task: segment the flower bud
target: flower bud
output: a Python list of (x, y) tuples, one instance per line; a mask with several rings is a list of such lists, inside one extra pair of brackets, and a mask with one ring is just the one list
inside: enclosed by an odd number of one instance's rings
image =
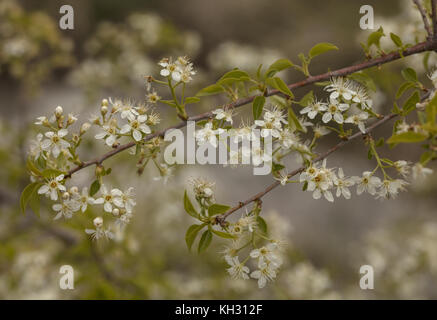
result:
[(70, 194), (68, 192), (64, 192), (62, 195), (62, 198), (65, 200), (69, 199)]
[(90, 123), (86, 122), (84, 123), (83, 123), (80, 129), (80, 135), (83, 135), (84, 134), (90, 129), (91, 125)]
[(108, 107), (104, 105), (102, 105), (101, 108), (101, 113), (103, 116), (107, 114), (108, 110)]
[(202, 191), (204, 191), (204, 195), (207, 197), (211, 197), (213, 194), (213, 193), (212, 189), (211, 189), (207, 187)]
[(96, 217), (93, 221), (95, 227), (98, 228), (102, 227), (103, 225), (103, 218), (101, 217)]
[(68, 113), (67, 124), (68, 125), (70, 125), (76, 122), (77, 120), (77, 119), (74, 115), (70, 113), (69, 115)]
[(70, 193), (74, 194), (77, 193), (78, 193), (78, 187), (74, 186), (70, 188)]
[(119, 209), (118, 208), (114, 208), (112, 212), (112, 213), (114, 216), (118, 216), (120, 213)]
[(109, 104), (108, 100), (107, 99), (103, 99), (101, 105), (102, 106), (108, 106)]
[(55, 109), (55, 115), (58, 119), (61, 115), (62, 117), (63, 112), (63, 108), (61, 106), (57, 106)]

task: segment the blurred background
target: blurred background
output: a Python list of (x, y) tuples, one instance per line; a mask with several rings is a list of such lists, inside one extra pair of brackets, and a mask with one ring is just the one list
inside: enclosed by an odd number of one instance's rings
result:
[[(369, 195), (353, 196), (351, 200), (337, 199), (332, 204), (322, 200), (313, 200), (310, 193), (301, 191), (301, 186), (292, 184), (277, 189), (263, 199), (263, 215), (270, 225), (271, 233), (287, 242), (284, 265), (276, 281), (259, 290), (255, 281), (233, 281), (226, 275), (226, 263), (217, 256), (223, 245), (218, 241), (203, 255), (189, 254), (184, 241), (185, 230), (193, 221), (183, 210), (182, 197), (188, 178), (201, 176), (214, 181), (217, 202), (231, 205), (247, 198), (271, 183), (271, 176), (253, 176), (251, 168), (235, 168), (216, 166), (181, 166), (167, 184), (152, 179), (160, 174), (150, 165), (140, 178), (135, 171), (135, 159), (125, 153), (108, 160), (108, 167), (115, 169), (110, 178), (115, 185), (136, 187), (138, 202), (132, 224), (114, 241), (92, 242), (83, 231), (91, 219), (80, 214), (69, 220), (53, 221), (48, 203), (42, 203), (40, 218), (29, 210), (21, 215), (18, 203), (20, 193), (29, 180), (25, 167), (28, 142), (36, 133), (35, 118), (52, 112), (57, 105), (85, 120), (98, 110), (101, 99), (109, 97), (131, 98), (143, 102), (145, 93), (144, 75), (159, 73), (157, 62), (164, 56), (189, 55), (198, 73), (188, 89), (192, 96), (199, 89), (214, 82), (225, 72), (235, 67), (254, 73), (259, 64), (268, 65), (283, 56), (297, 63), (299, 52), (307, 52), (317, 42), (331, 42), (341, 49), (318, 57), (311, 65), (311, 73), (316, 74), (362, 61), (365, 57), (360, 44), (372, 32), (359, 29), (360, 1), (234, 0), (209, 1), (201, 0), (165, 1), (76, 0), (70, 4), (74, 7), (74, 30), (62, 30), (58, 27), (60, 3), (51, 0), (32, 1), (0, 0), (0, 298), (13, 299), (325, 299), (437, 298), (437, 181), (434, 175), (419, 184), (413, 184), (395, 200), (378, 201)], [(368, 1), (364, 4), (372, 5), (375, 13), (375, 27), (383, 26), (386, 33), (395, 32), (407, 43), (425, 40), (420, 17), (410, 1)], [(426, 71), (420, 55), (367, 71), (377, 85), (372, 97), (378, 112), (385, 114), (391, 110), (397, 88), (403, 82), (399, 72), (406, 65), (413, 66), (426, 83)], [(328, 159), (329, 167), (343, 167), (347, 175), (359, 175), (373, 166), (361, 141), (355, 141)], [(421, 154), (420, 146), (383, 147), (382, 153), (392, 158), (416, 162)], [(75, 273), (75, 290), (59, 290), (59, 267), (66, 264), (73, 266)], [(375, 290), (361, 290), (359, 268), (366, 263), (375, 268)], [(82, 159), (89, 159), (108, 150), (90, 136), (81, 153)], [(225, 102), (219, 98), (208, 98), (188, 110), (190, 116)], [(159, 106), (163, 128), (179, 121), (168, 107)], [(304, 75), (292, 70), (283, 75), (288, 83), (302, 79)], [(91, 167), (74, 177), (83, 183), (90, 183)], [(375, 131), (374, 137), (389, 137), (392, 129), (388, 126)], [(318, 150), (325, 150), (338, 139), (333, 135), (325, 139)], [(238, 116), (249, 118), (251, 106), (238, 110)], [(293, 93), (300, 98), (311, 89), (305, 87)], [(386, 51), (392, 50), (390, 39), (381, 42)], [(298, 165), (291, 159), (287, 166), (290, 170)], [(313, 87), (317, 96), (324, 97), (319, 87)], [(430, 66), (436, 61), (433, 53), (429, 58)], [(100, 212), (88, 212), (93, 217)]]

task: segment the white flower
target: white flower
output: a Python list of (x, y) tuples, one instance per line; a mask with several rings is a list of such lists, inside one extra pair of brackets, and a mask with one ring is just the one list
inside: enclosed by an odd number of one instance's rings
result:
[(349, 187), (355, 184), (355, 182), (353, 178), (345, 178), (342, 168), (340, 168), (339, 167), (337, 176), (334, 180), (334, 185), (337, 185), (336, 196), (339, 197), (342, 195), (347, 199), (351, 199), (351, 193), (349, 189)]
[(351, 100), (353, 95), (355, 94), (354, 90), (351, 89), (351, 83), (346, 79), (342, 77), (331, 78), (331, 82), (327, 87), (326, 85), (325, 90), (331, 93), (330, 95), (330, 99), (339, 99), (337, 98), (342, 97), (346, 100)]
[(400, 179), (391, 180), (385, 179), (382, 183), (379, 191), (378, 192), (377, 198), (396, 198), (397, 194), (401, 191), (405, 191), (405, 186), (409, 184), (404, 180)]
[(179, 57), (176, 62), (173, 62), (171, 58), (163, 58), (158, 64), (163, 68), (160, 72), (161, 75), (165, 77), (171, 76), (174, 81), (179, 82), (189, 83), (192, 79), (191, 75), (195, 75), (196, 72), (193, 69), (193, 65), (187, 57)]
[(272, 158), (272, 154), (270, 149), (270, 152), (265, 152), (264, 148), (254, 145), (256, 146), (252, 146), (252, 149), (244, 148), (242, 149), (243, 155), (243, 156), (247, 157), (249, 156), (249, 152), (251, 152), (253, 165), (258, 166), (263, 163), (267, 163), (271, 162)]
[(255, 249), (250, 252), (250, 256), (255, 259), (258, 259), (259, 265), (266, 263), (267, 264), (272, 265), (272, 267), (277, 268), (282, 264), (282, 262), (281, 258), (277, 255), (276, 250), (277, 252), (278, 247), (276, 243), (271, 242), (265, 246), (261, 247), (262, 248)]
[(39, 116), (41, 117), (37, 117), (37, 121), (34, 122), (34, 124), (39, 125), (45, 125), (49, 123), (49, 119), (48, 121), (47, 117), (43, 116)]
[(280, 135), (278, 139), (279, 142), (284, 149), (288, 149), (294, 145), (299, 142), (298, 137), (291, 132), (292, 131), (287, 128), (280, 132)]
[(245, 280), (249, 279), (248, 273), (250, 272), (249, 268), (240, 262), (238, 256), (232, 257), (227, 257), (229, 256), (225, 257), (226, 261), (231, 267), (227, 269), (227, 271), (233, 279), (245, 279)]
[(408, 162), (404, 160), (399, 160), (394, 162), (394, 167), (398, 172), (400, 175), (404, 177), (404, 178), (408, 176), (410, 171), (410, 167)]
[(281, 171), (278, 175), (278, 177), (274, 177), (275, 180), (279, 181), (282, 186), (285, 186), (288, 182), (289, 178), (287, 172), (281, 173)]
[(432, 174), (433, 172), (433, 170), (429, 168), (424, 167), (421, 163), (417, 163), (413, 166), (412, 171), (412, 175), (414, 180), (419, 180), (419, 181), (425, 178), (427, 177), (425, 176)]
[(359, 129), (363, 134), (366, 133), (365, 124), (365, 122), (368, 118), (368, 114), (364, 112), (361, 112), (361, 113), (349, 116), (344, 122), (347, 123), (349, 123), (357, 125)]
[(168, 180), (173, 176), (173, 168), (165, 164), (160, 164), (160, 170), (159, 168), (160, 174), (158, 177), (154, 177), (153, 180), (156, 181), (162, 180), (164, 184), (167, 184)]
[(80, 205), (78, 202), (70, 200), (65, 200), (67, 201), (64, 201), (60, 204), (54, 204), (52, 207), (53, 210), (57, 212), (57, 214), (54, 218), (55, 221), (63, 216), (65, 219), (69, 219), (72, 217), (73, 213), (79, 210), (80, 209)]
[(109, 146), (112, 147), (116, 141), (117, 139), (117, 128), (116, 123), (112, 122), (108, 123), (110, 124), (104, 125), (102, 127), (103, 131), (95, 135), (96, 140), (97, 139), (105, 139), (105, 143)]
[(115, 188), (109, 191), (107, 187), (104, 185), (102, 185), (101, 188), (102, 197), (95, 200), (93, 204), (104, 204), (104, 210), (109, 213), (112, 212), (113, 207), (113, 203), (114, 204), (118, 206), (123, 207), (123, 204), (120, 198), (121, 198), (122, 194), (121, 190)]
[[(126, 191), (121, 193), (121, 195), (114, 198), (114, 202), (118, 207), (126, 209), (127, 213), (131, 213), (133, 209), (134, 206), (136, 206), (136, 202), (134, 199), (135, 195), (133, 187), (129, 187)], [(118, 193), (118, 189), (114, 189), (117, 190), (116, 193)]]
[(396, 133), (398, 134), (406, 132), (408, 132), (410, 128), (410, 125), (405, 122), (405, 120), (403, 120), (403, 121), (397, 124), (396, 129)]
[(42, 142), (41, 146), (43, 150), (51, 152), (55, 158), (59, 158), (58, 157), (62, 149), (66, 149), (66, 148), (70, 147), (70, 143), (63, 139), (68, 133), (68, 129), (62, 129), (57, 132), (56, 133), (52, 131), (46, 132), (45, 135), (48, 139), (46, 139)]
[(50, 199), (54, 201), (58, 200), (58, 190), (62, 192), (63, 192), (67, 191), (64, 185), (60, 183), (64, 178), (64, 174), (62, 174), (53, 179), (48, 180), (47, 183), (40, 187), (38, 191), (38, 194), (45, 194), (48, 198), (50, 195)]
[(256, 216), (254, 215), (249, 215), (246, 210), (246, 216), (245, 214), (242, 218), (241, 217), (237, 223), (242, 228), (245, 230), (247, 230), (251, 233), (253, 233), (258, 224), (256, 220)]
[(332, 131), (325, 126), (324, 126), (317, 124), (317, 125), (313, 127), (313, 130), (315, 137), (319, 138), (330, 133)]
[(327, 111), (323, 114), (322, 119), (323, 122), (326, 123), (330, 122), (333, 118), (335, 122), (341, 124), (344, 122), (344, 118), (342, 112), (347, 110), (349, 107), (349, 105), (344, 103), (340, 103), (336, 100), (334, 99), (330, 99), (330, 103), (328, 104)]
[(133, 132), (132, 133), (132, 135), (135, 141), (139, 141), (143, 138), (142, 134), (150, 134), (151, 132), (149, 126), (145, 123), (147, 119), (147, 115), (139, 115), (135, 120), (135, 118), (127, 124), (123, 125), (123, 126), (120, 131), (121, 134), (125, 134)]
[(119, 226), (122, 230), (127, 225), (129, 224), (132, 217), (132, 214), (128, 212), (125, 212), (127, 213), (121, 215), (121, 216), (116, 219), (115, 224)]
[(209, 123), (206, 123), (204, 128), (196, 132), (196, 139), (199, 145), (204, 144), (202, 143), (208, 142), (215, 148), (217, 147), (217, 143), (218, 141), (216, 135), (218, 135), (224, 132), (224, 130), (220, 128), (216, 130), (212, 129), (212, 125), (213, 126), (211, 122), (207, 122)]
[(258, 287), (260, 288), (264, 288), (267, 282), (276, 278), (276, 272), (272, 265), (265, 263), (261, 263), (259, 266), (259, 270), (252, 272), (250, 276), (255, 279), (258, 279)]
[(379, 177), (375, 177), (372, 172), (366, 171), (367, 172), (363, 172), (362, 177), (352, 177), (355, 182), (357, 185), (357, 194), (359, 195), (366, 191), (370, 194), (375, 196), (376, 192), (376, 188), (379, 188), (381, 185), (381, 181)]
[(110, 101), (115, 107), (116, 105), (116, 110), (120, 112), (120, 116), (122, 119), (126, 119), (126, 117), (128, 121), (134, 121), (135, 119), (139, 114), (138, 112), (129, 101), (121, 102), (123, 101), (117, 100), (114, 104), (111, 99), (110, 97)]
[(220, 120), (224, 119), (228, 122), (233, 123), (232, 114), (233, 114), (233, 110), (231, 109), (226, 110), (226, 111), (221, 108), (220, 108), (213, 111), (211, 112), (216, 115), (215, 119)]
[(210, 182), (204, 179), (200, 178), (190, 178), (190, 183), (193, 187), (193, 190), (196, 196), (196, 197), (203, 198), (208, 198), (206, 199), (212, 198), (214, 194), (213, 190), (212, 190), (215, 185), (215, 183), (214, 182)]
[(114, 238), (114, 234), (110, 231), (103, 228), (103, 219), (100, 217), (98, 217), (93, 220), (94, 226), (95, 224), (96, 229), (85, 229), (85, 232), (90, 235), (93, 240), (97, 240), (101, 238), (113, 239)]
[(372, 107), (372, 101), (369, 97), (366, 89), (357, 83), (355, 83), (354, 87), (353, 85), (352, 101), (362, 106), (362, 108), (367, 109), (371, 109)]
[(38, 160), (40, 157), (45, 158), (44, 154), (44, 150), (42, 147), (42, 143), (43, 135), (40, 133), (38, 133), (36, 137), (36, 140), (32, 140), (30, 143), (30, 155), (36, 160)]
[(308, 191), (313, 192), (313, 199), (320, 199), (322, 195), (330, 202), (334, 202), (334, 197), (329, 189), (333, 187), (333, 183), (335, 176), (331, 169), (326, 169), (326, 158), (323, 162), (322, 167), (318, 168), (312, 167), (308, 168), (305, 172), (301, 174), (300, 179), (301, 182), (305, 181), (308, 183), (307, 188)]
[(323, 102), (319, 101), (312, 101), (309, 105), (301, 110), (300, 109), (300, 114), (307, 114), (308, 118), (313, 119), (317, 116), (317, 114), (327, 110), (327, 104)]
[(94, 198), (89, 196), (88, 189), (89, 188), (84, 187), (81, 194), (77, 194), (73, 196), (73, 200), (74, 198), (79, 204), (82, 212), (85, 212), (89, 204), (91, 205), (95, 203), (95, 199)]
[(287, 124), (287, 122), (285, 114), (276, 106), (272, 106), (274, 107), (270, 110), (266, 110), (263, 117), (265, 121), (274, 123), (274, 126), (279, 129), (283, 128), (282, 127), (282, 124)]

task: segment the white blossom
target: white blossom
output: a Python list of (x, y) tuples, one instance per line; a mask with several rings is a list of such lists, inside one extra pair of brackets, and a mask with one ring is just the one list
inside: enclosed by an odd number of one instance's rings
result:
[(307, 106), (300, 110), (300, 114), (307, 114), (308, 118), (313, 119), (318, 115), (316, 114), (318, 114), (327, 110), (327, 104), (323, 102), (315, 100), (316, 101), (313, 101)]
[(349, 199), (351, 198), (351, 193), (349, 189), (349, 187), (350, 187), (355, 184), (355, 180), (352, 178), (346, 178), (345, 176), (342, 168), (338, 168), (337, 176), (334, 180), (334, 185), (337, 186), (336, 195), (338, 197), (342, 196), (343, 194), (344, 198)]
[(196, 134), (196, 139), (199, 145), (204, 144), (202, 143), (208, 142), (214, 147), (216, 148), (218, 143), (218, 139), (217, 139), (216, 135), (219, 135), (224, 132), (224, 130), (220, 128), (216, 130), (213, 129), (213, 125), (211, 122), (207, 122), (209, 123), (206, 123), (203, 129), (197, 131)]
[(351, 83), (346, 79), (342, 77), (331, 78), (331, 83), (325, 87), (326, 91), (330, 92), (330, 99), (337, 99), (340, 97), (344, 98), (346, 100), (351, 100), (353, 95), (355, 94), (354, 90), (351, 87)]
[(238, 255), (233, 257), (225, 257), (226, 261), (230, 266), (231, 267), (227, 269), (227, 271), (233, 279), (240, 279), (240, 278), (245, 280), (249, 279), (248, 273), (250, 272), (249, 268), (242, 263), (240, 263)]
[(45, 133), (45, 136), (49, 139), (45, 139), (42, 143), (41, 146), (43, 150), (51, 152), (54, 157), (57, 158), (62, 150), (67, 148), (70, 147), (70, 143), (63, 139), (68, 133), (68, 129), (60, 129), (60, 130), (56, 132), (50, 131)]
[(150, 134), (151, 130), (147, 124), (145, 123), (147, 119), (147, 115), (139, 115), (139, 116), (128, 123), (122, 126), (120, 133), (123, 134), (132, 133), (132, 135), (135, 141), (139, 141), (143, 138), (143, 134)]
[(349, 107), (349, 105), (344, 103), (340, 103), (336, 100), (331, 98), (326, 111), (323, 115), (321, 120), (325, 123), (326, 123), (330, 122), (333, 118), (335, 122), (341, 124), (344, 122), (344, 118), (342, 112), (347, 110)]
[(58, 200), (58, 191), (63, 192), (67, 191), (64, 185), (60, 183), (64, 179), (64, 175), (62, 174), (54, 178), (49, 180), (43, 185), (38, 189), (38, 194), (45, 194), (48, 198), (49, 196), (51, 200), (56, 201)]
[(373, 176), (373, 172), (366, 171), (362, 173), (362, 177), (353, 177), (353, 179), (357, 185), (357, 194), (359, 195), (366, 191), (371, 195), (375, 195), (376, 193), (376, 189), (380, 187), (381, 185), (381, 179), (378, 177)]
[(361, 113), (349, 116), (344, 122), (347, 123), (349, 123), (357, 125), (359, 129), (363, 134), (366, 133), (365, 124), (365, 122), (368, 118), (368, 114), (364, 112), (361, 112)]
[(215, 119), (220, 120), (224, 119), (228, 122), (232, 124), (233, 122), (232, 116), (233, 112), (233, 110), (231, 109), (223, 110), (225, 109), (220, 108), (213, 111), (211, 112), (216, 115), (215, 118)]
[(429, 168), (424, 167), (421, 163), (416, 163), (412, 168), (412, 174), (413, 180), (423, 180), (427, 176), (432, 174), (433, 172), (433, 170)]

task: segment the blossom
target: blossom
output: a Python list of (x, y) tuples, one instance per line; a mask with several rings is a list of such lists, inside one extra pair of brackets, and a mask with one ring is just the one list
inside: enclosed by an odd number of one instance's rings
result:
[(40, 133), (38, 133), (36, 137), (36, 140), (32, 140), (30, 143), (30, 155), (36, 160), (38, 160), (40, 157), (45, 158), (44, 151), (43, 147), (42, 146), (43, 135)]
[(151, 91), (153, 92), (150, 92), (146, 95), (147, 99), (148, 102), (152, 104), (156, 104), (160, 99), (161, 101), (161, 98), (157, 93), (156, 91)]
[(362, 177), (353, 177), (353, 179), (357, 185), (357, 194), (359, 195), (366, 191), (371, 195), (375, 195), (376, 193), (376, 189), (380, 187), (381, 185), (381, 179), (378, 177), (373, 176), (373, 172), (366, 171), (362, 173)]
[(256, 220), (256, 216), (254, 215), (249, 215), (246, 211), (246, 213), (243, 217), (239, 219), (237, 223), (242, 229), (247, 230), (251, 233), (253, 233), (258, 224)]
[(228, 122), (233, 123), (232, 115), (233, 111), (234, 110), (230, 109), (225, 110), (221, 108), (220, 108), (213, 111), (211, 112), (216, 115), (215, 119), (220, 120), (224, 119)]
[(282, 186), (285, 186), (288, 182), (289, 178), (287, 173), (286, 172), (284, 173), (280, 173), (279, 172), (278, 177), (274, 177), (275, 180), (279, 181)]
[(323, 102), (319, 101), (312, 101), (310, 104), (301, 110), (300, 109), (300, 114), (307, 114), (308, 118), (313, 119), (315, 118), (317, 114), (327, 110), (327, 104)]
[(369, 98), (367, 90), (362, 86), (357, 83), (355, 83), (354, 87), (353, 85), (352, 100), (353, 102), (357, 103), (363, 107), (361, 108), (367, 109), (371, 109), (372, 107), (372, 100)]
[(311, 166), (304, 172), (300, 176), (300, 182), (306, 181), (308, 185), (307, 186), (307, 190), (313, 193), (313, 199), (320, 199), (322, 195), (330, 202), (334, 201), (333, 194), (328, 190), (333, 187), (335, 176), (331, 169), (326, 169), (326, 158), (323, 162), (322, 167), (318, 168)]
[(399, 160), (394, 162), (394, 167), (398, 172), (400, 175), (404, 177), (404, 178), (408, 176), (410, 171), (410, 167), (408, 162), (404, 160)]
[(334, 180), (334, 185), (337, 185), (336, 196), (339, 197), (342, 195), (347, 199), (351, 199), (351, 193), (349, 189), (349, 187), (355, 184), (355, 182), (353, 178), (346, 178), (342, 169), (343, 168), (339, 168), (338, 171), (337, 176)]
[(287, 122), (285, 114), (276, 106), (275, 106), (270, 110), (266, 110), (263, 117), (265, 121), (272, 122), (274, 123), (275, 127), (280, 128), (283, 126), (280, 124), (285, 124), (289, 123)]
[(406, 132), (408, 132), (410, 128), (410, 125), (405, 122), (405, 120), (403, 120), (403, 121), (397, 124), (396, 127), (396, 133), (398, 134)]
[(213, 197), (214, 194), (213, 189), (214, 185), (215, 187), (215, 182), (210, 182), (202, 178), (190, 178), (190, 183), (193, 187), (193, 190), (196, 196), (196, 197), (209, 199)]
[(213, 125), (211, 122), (207, 122), (209, 123), (206, 123), (203, 129), (197, 131), (196, 134), (196, 139), (199, 145), (204, 144), (202, 143), (209, 142), (215, 149), (217, 146), (218, 141), (216, 135), (220, 134), (224, 132), (224, 130), (220, 128), (216, 130), (213, 129)]
[(319, 125), (314, 126), (313, 129), (313, 130), (315, 137), (319, 138), (330, 133), (332, 131), (325, 126)]
[(425, 178), (427, 177), (425, 176), (432, 174), (433, 172), (433, 170), (429, 168), (424, 167), (421, 163), (416, 163), (412, 168), (412, 175), (414, 180), (421, 180)]
[(233, 257), (225, 257), (226, 261), (231, 267), (227, 269), (227, 271), (233, 279), (237, 279), (241, 278), (246, 280), (249, 279), (248, 273), (250, 272), (249, 268), (242, 263), (240, 263), (238, 255)]
[(399, 192), (400, 191), (405, 191), (405, 186), (409, 184), (404, 180), (400, 179), (396, 179), (392, 180), (385, 179), (382, 183), (378, 192), (377, 198), (395, 198)]
[[(128, 212), (127, 212), (123, 214), (116, 219), (115, 224), (119, 226), (121, 228), (123, 228), (130, 223), (131, 217), (132, 219), (132, 214)], [(114, 210), (116, 210), (115, 208)]]
[[(129, 121), (134, 121), (135, 119), (139, 114), (137, 110), (134, 107), (129, 101), (124, 101), (126, 102), (121, 102), (121, 104), (116, 103), (117, 107), (117, 111), (120, 112), (120, 116), (122, 119), (126, 119)], [(110, 99), (111, 103), (113, 102)]]
[(96, 140), (97, 139), (105, 139), (106, 146), (107, 145), (111, 147), (113, 146), (117, 139), (117, 126), (116, 121), (111, 121), (110, 123), (102, 126), (103, 131), (95, 135)]
[[(259, 146), (253, 145), (251, 150), (252, 160), (254, 166), (258, 166), (263, 163), (267, 162), (267, 163), (271, 162), (272, 158), (272, 154), (271, 150), (265, 150)], [(250, 152), (250, 149), (244, 148), (242, 149), (243, 155), (245, 157), (249, 156), (248, 152)]]
[(94, 198), (89, 196), (88, 189), (87, 187), (84, 187), (81, 194), (78, 194), (78, 193), (73, 196), (73, 200), (74, 199), (79, 203), (81, 211), (84, 212), (85, 212), (88, 206), (88, 204), (92, 204), (91, 205), (95, 203), (95, 199)]
[(351, 100), (353, 95), (355, 94), (355, 92), (351, 87), (351, 85), (350, 81), (342, 77), (331, 78), (331, 83), (325, 87), (326, 91), (330, 92), (330, 99), (337, 99), (340, 97), (344, 98), (346, 100)]
[(282, 264), (282, 260), (281, 259), (277, 254), (276, 252), (278, 248), (277, 244), (273, 242), (270, 242), (265, 246), (255, 249), (253, 249), (250, 253), (250, 257), (255, 258), (253, 259), (258, 259), (259, 263), (259, 265), (264, 263), (269, 264), (270, 264), (276, 268), (277, 268)]
[(66, 190), (65, 186), (64, 185), (60, 183), (64, 178), (63, 174), (60, 175), (47, 181), (47, 183), (41, 186), (38, 190), (38, 194), (45, 194), (47, 197), (50, 196), (50, 199), (54, 201), (58, 200), (58, 191), (65, 192)]
[(128, 123), (122, 126), (120, 133), (123, 134), (132, 133), (132, 135), (135, 141), (139, 141), (143, 138), (142, 134), (150, 134), (151, 130), (147, 124), (145, 124), (145, 123), (147, 119), (147, 115), (139, 115), (139, 116)]
[(162, 180), (164, 184), (167, 184), (169, 178), (173, 176), (173, 168), (165, 164), (160, 164), (159, 167), (160, 174), (158, 177), (154, 177), (153, 180), (157, 181)]
[(276, 272), (274, 267), (270, 264), (265, 263), (261, 263), (258, 270), (254, 271), (249, 275), (254, 279), (258, 279), (258, 286), (260, 289), (265, 287), (267, 281), (270, 281), (276, 278)]
[(94, 225), (96, 229), (85, 229), (85, 232), (90, 235), (93, 240), (97, 240), (104, 237), (108, 239), (112, 239), (114, 238), (114, 234), (110, 231), (103, 228), (103, 219), (100, 217), (98, 217), (93, 220)]
[[(135, 196), (134, 188), (130, 186), (125, 192), (121, 192), (121, 194), (116, 196), (113, 201), (114, 201), (115, 205), (121, 208), (126, 208), (124, 209), (128, 212), (126, 213), (131, 213), (133, 209), (134, 206), (136, 206), (136, 202), (134, 198)], [(119, 189), (114, 189), (116, 194), (118, 194)]]
[(78, 202), (70, 200), (66, 200), (61, 203), (52, 205), (52, 209), (58, 214), (54, 217), (54, 220), (56, 220), (62, 217), (62, 216), (67, 219), (71, 218), (74, 212), (78, 211), (80, 209), (80, 205)]
[(298, 138), (292, 131), (287, 128), (280, 132), (280, 135), (278, 139), (279, 142), (284, 149), (289, 149), (289, 148), (297, 143), (298, 143)]
[(349, 123), (357, 125), (360, 131), (364, 134), (366, 133), (365, 124), (364, 125), (365, 122), (368, 118), (368, 114), (364, 112), (361, 112), (361, 113), (349, 116), (344, 122), (347, 123)]
[(346, 111), (349, 107), (349, 105), (344, 103), (340, 103), (336, 100), (334, 99), (330, 99), (330, 103), (328, 104), (327, 111), (323, 114), (322, 119), (323, 122), (326, 123), (330, 122), (333, 118), (335, 122), (341, 124), (344, 122), (343, 114), (340, 112)]
[(41, 146), (43, 150), (51, 152), (55, 158), (59, 158), (58, 157), (62, 149), (64, 149), (70, 147), (70, 143), (63, 139), (68, 133), (68, 129), (60, 129), (60, 130), (56, 132), (50, 131), (45, 133), (45, 136), (49, 139), (45, 139), (42, 143)]
[(109, 213), (112, 212), (113, 206), (113, 204), (122, 206), (122, 202), (119, 198), (123, 195), (122, 194), (121, 190), (115, 188), (111, 190), (109, 190), (106, 186), (102, 184), (101, 189), (102, 197), (99, 198), (94, 201), (94, 204), (104, 204), (104, 210)]

